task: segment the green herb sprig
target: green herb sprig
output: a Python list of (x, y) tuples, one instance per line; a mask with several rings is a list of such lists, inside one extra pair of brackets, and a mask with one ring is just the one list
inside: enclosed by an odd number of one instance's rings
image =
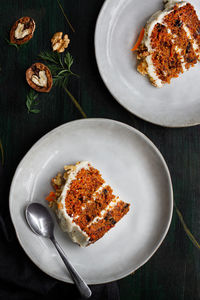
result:
[(55, 86), (64, 87), (68, 84), (68, 80), (71, 75), (79, 77), (79, 76), (71, 71), (71, 67), (73, 63), (73, 58), (69, 52), (68, 52), (63, 56), (56, 52), (50, 52), (46, 51), (39, 54), (39, 57), (45, 61), (51, 72), (53, 77), (53, 82)]
[(44, 51), (39, 54), (40, 58), (45, 61), (45, 63), (51, 71), (53, 79), (53, 83), (54, 85), (64, 89), (76, 107), (85, 119), (87, 116), (78, 102), (75, 98), (71, 93), (67, 87), (69, 79), (70, 76), (79, 77), (79, 76), (71, 71), (71, 68), (74, 61), (73, 58), (69, 52), (64, 53), (60, 53), (48, 51)]
[(32, 113), (36, 114), (40, 112), (40, 110), (35, 107), (40, 103), (37, 101), (38, 93), (35, 92), (35, 91), (31, 89), (27, 95), (26, 104), (27, 110), (28, 108), (28, 113)]
[(13, 46), (18, 50), (20, 49), (21, 45), (15, 44), (16, 43), (11, 43), (6, 37), (5, 39), (8, 44), (8, 45)]
[(18, 50), (19, 50), (27, 45), (30, 41), (28, 41), (20, 45), (13, 43), (10, 42), (9, 39), (5, 38), (5, 41), (9, 44), (7, 45), (13, 46)]

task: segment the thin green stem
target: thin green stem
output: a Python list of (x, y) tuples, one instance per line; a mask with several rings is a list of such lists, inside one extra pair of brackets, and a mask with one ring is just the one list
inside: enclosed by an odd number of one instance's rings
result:
[(4, 165), (4, 153), (3, 146), (1, 140), (0, 141), (0, 145), (1, 157), (2, 165)]
[(59, 0), (57, 0), (57, 2), (66, 20), (72, 31), (75, 32), (75, 31), (69, 20), (66, 15), (62, 6)]
[(61, 67), (64, 68), (64, 66), (62, 62), (61, 56), (59, 54), (58, 57)]
[(62, 70), (56, 75), (57, 77), (62, 74), (65, 73), (71, 73), (69, 71), (64, 69), (65, 70)]
[(200, 251), (200, 245), (197, 241), (196, 239), (191, 232), (187, 226), (180, 211), (179, 210), (176, 205), (174, 201), (174, 207), (175, 205), (176, 212), (183, 227), (188, 237), (191, 241), (195, 247), (197, 247)]
[(77, 108), (84, 118), (87, 118), (87, 116), (76, 99), (74, 97), (66, 87), (63, 87), (66, 92), (71, 99), (74, 104)]
[(6, 38), (5, 37), (6, 42), (11, 46), (14, 46), (17, 50), (17, 52), (20, 48), (20, 46), (16, 44), (12, 43)]
[(70, 74), (76, 77), (80, 78), (81, 77), (77, 74), (70, 71)]
[(42, 59), (48, 61), (48, 62), (51, 61), (49, 62), (56, 64), (54, 65), (59, 65), (60, 63), (51, 57), (46, 57), (42, 54), (44, 53), (40, 53), (38, 56)]

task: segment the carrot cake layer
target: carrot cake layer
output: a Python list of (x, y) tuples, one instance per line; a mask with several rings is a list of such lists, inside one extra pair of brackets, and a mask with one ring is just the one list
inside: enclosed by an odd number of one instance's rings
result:
[(169, 0), (165, 2), (165, 8), (163, 11), (159, 11), (152, 16), (147, 23), (144, 29), (144, 36), (138, 48), (137, 58), (139, 62), (137, 69), (143, 75), (148, 75), (150, 80), (154, 86), (161, 87), (166, 83), (170, 83), (171, 79), (179, 76), (179, 75), (195, 65), (200, 59), (200, 22), (194, 8), (189, 2)]
[(129, 210), (129, 204), (124, 202), (114, 195), (112, 188), (105, 181), (102, 177), (99, 171), (86, 161), (76, 163), (76, 165), (64, 166), (65, 172), (63, 177), (60, 172), (56, 177), (52, 179), (52, 184), (56, 192), (51, 192), (47, 198), (49, 204), (55, 211), (60, 221), (61, 228), (69, 233), (69, 235), (73, 241), (84, 247), (95, 242), (99, 239), (119, 221)]

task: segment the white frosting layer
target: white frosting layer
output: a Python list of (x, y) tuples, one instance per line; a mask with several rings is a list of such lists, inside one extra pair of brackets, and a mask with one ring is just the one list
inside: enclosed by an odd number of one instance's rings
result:
[[(187, 4), (187, 2), (176, 0), (170, 0), (166, 1), (164, 0), (165, 5), (165, 9), (163, 11), (159, 11), (152, 15), (152, 16), (147, 23), (146, 26), (145, 34), (143, 40), (144, 45), (146, 46), (149, 53), (151, 53), (154, 51), (151, 46), (151, 35), (154, 28), (157, 23), (164, 25), (163, 21), (166, 16), (167, 15), (172, 12), (175, 5), (178, 4), (179, 7), (183, 6)], [(149, 75), (153, 80), (156, 86), (158, 87), (162, 87), (163, 85), (162, 81), (158, 76), (156, 73), (153, 63), (151, 54), (146, 57), (147, 66), (148, 64), (147, 70)], [(169, 28), (167, 32), (170, 32)]]
[(60, 224), (61, 228), (64, 232), (68, 232), (69, 235), (73, 242), (77, 243), (81, 246), (84, 247), (88, 245), (89, 243), (89, 236), (83, 231), (81, 229), (78, 225), (73, 222), (73, 218), (68, 215), (66, 211), (65, 202), (65, 200), (66, 194), (70, 187), (71, 182), (75, 179), (77, 174), (82, 168), (87, 169), (89, 168), (89, 164), (87, 161), (83, 161), (77, 164), (76, 163), (76, 167), (74, 171), (70, 172), (69, 176), (66, 182), (60, 197), (59, 198), (57, 202), (61, 203), (62, 208), (56, 211), (58, 217), (60, 221)]
[[(119, 201), (120, 201), (118, 197), (115, 197), (106, 207), (105, 209), (101, 211), (100, 216), (95, 217), (93, 220), (89, 225), (90, 225), (97, 222), (105, 217), (105, 216), (109, 210), (110, 210), (115, 206), (116, 206)], [(107, 183), (105, 183), (96, 191), (95, 195), (96, 193), (100, 193), (102, 189), (103, 190), (105, 187), (106, 185), (107, 187)], [(94, 198), (95, 200), (95, 196), (94, 194)]]
[[(71, 217), (68, 215), (66, 209), (65, 204), (65, 200), (67, 192), (70, 188), (70, 186), (71, 182), (75, 179), (78, 173), (81, 169), (89, 169), (91, 165), (87, 161), (83, 161), (81, 162), (80, 162), (75, 165), (75, 169), (71, 171), (68, 178), (67, 179), (61, 194), (57, 202), (61, 204), (60, 209), (56, 209), (56, 213), (59, 219), (61, 228), (64, 232), (68, 232), (69, 235), (73, 242), (77, 243), (82, 247), (86, 247), (89, 243), (89, 237), (86, 232), (83, 231), (78, 225), (73, 222), (74, 219), (78, 218), (78, 216), (76, 216), (73, 220), (73, 216)], [(106, 207), (103, 211), (102, 209), (100, 216), (95, 217), (89, 224), (88, 226), (99, 221), (99, 220), (103, 219), (107, 212), (112, 209), (116, 204), (117, 206), (117, 202), (120, 201), (118, 197), (115, 197)], [(94, 200), (101, 192), (107, 185), (107, 183), (103, 183), (99, 188), (93, 195)], [(86, 209), (83, 205), (82, 210)]]
[[(199, 48), (195, 40), (194, 39), (192, 44), (191, 44), (193, 48), (193, 49), (197, 55), (199, 59), (200, 54), (199, 52), (200, 52)], [(192, 38), (189, 28), (187, 26), (183, 25), (184, 31), (185, 31), (188, 38), (189, 39), (191, 40)]]

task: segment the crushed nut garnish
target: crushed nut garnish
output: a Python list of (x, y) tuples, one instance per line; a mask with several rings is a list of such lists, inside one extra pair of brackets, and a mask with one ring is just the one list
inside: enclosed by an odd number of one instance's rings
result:
[(76, 166), (74, 165), (65, 165), (64, 168), (64, 170), (68, 173), (72, 171), (75, 171), (76, 170)]
[(59, 172), (55, 178), (53, 178), (54, 185), (55, 184), (58, 186), (62, 185), (62, 174), (60, 173)]

